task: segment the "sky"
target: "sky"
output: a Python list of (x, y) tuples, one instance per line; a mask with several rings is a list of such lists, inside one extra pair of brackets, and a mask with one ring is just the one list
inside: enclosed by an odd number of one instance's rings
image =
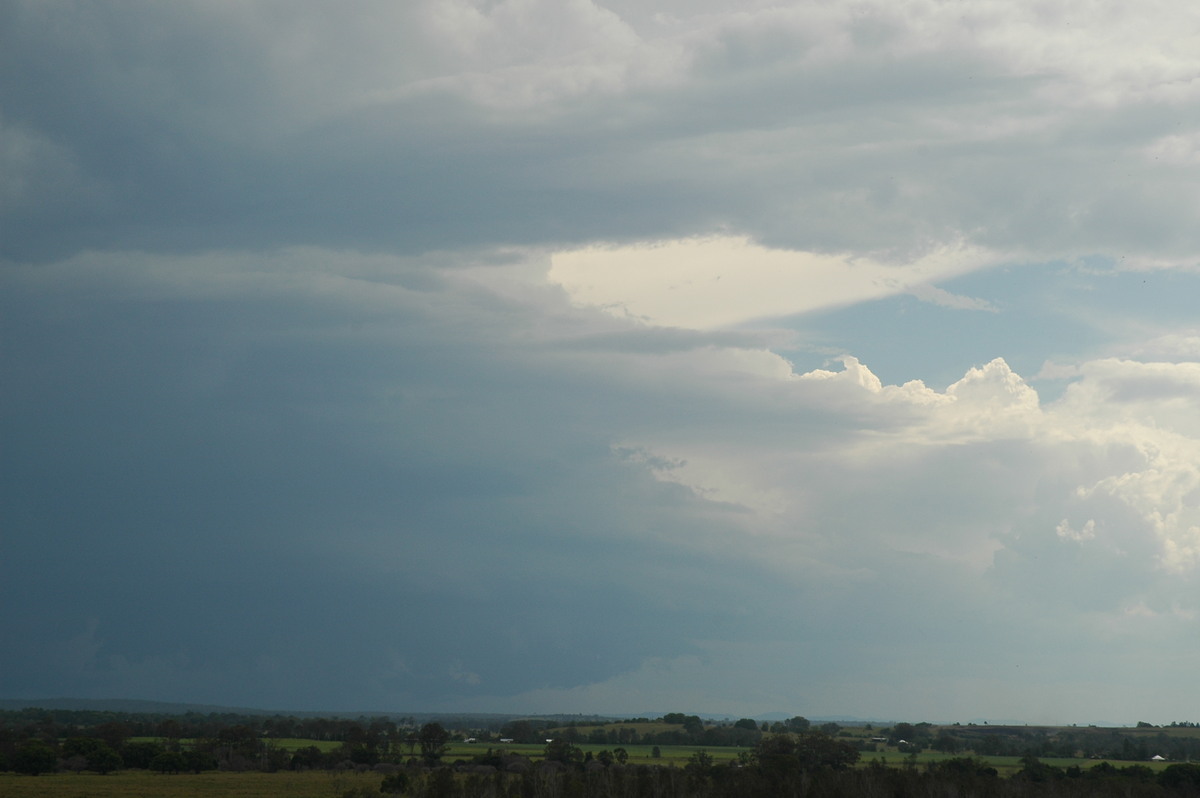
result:
[(781, 3), (702, 0), (472, 0), (57, 3), (0, 1), (0, 698), (138, 698), (289, 710), (762, 715), (1047, 723), (1200, 721), (1200, 368), (1200, 7), (1187, 2), (878, 0)]

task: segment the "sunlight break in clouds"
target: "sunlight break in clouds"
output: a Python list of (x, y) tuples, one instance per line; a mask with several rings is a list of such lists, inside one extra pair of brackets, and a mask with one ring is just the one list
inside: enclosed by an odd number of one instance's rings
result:
[(554, 253), (549, 279), (563, 286), (575, 302), (604, 308), (611, 313), (658, 325), (705, 329), (731, 326), (757, 319), (803, 313), (906, 293), (943, 304), (954, 304), (947, 293), (932, 288), (932, 282), (983, 268), (995, 260), (986, 252), (961, 245), (941, 247), (911, 263), (893, 264), (870, 259), (770, 249), (737, 236), (667, 241), (643, 245), (608, 247), (600, 246)]

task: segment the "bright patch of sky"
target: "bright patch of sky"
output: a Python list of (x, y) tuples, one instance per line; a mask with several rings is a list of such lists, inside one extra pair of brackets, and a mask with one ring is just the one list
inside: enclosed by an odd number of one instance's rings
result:
[[(1149, 342), (1172, 330), (1189, 329), (1195, 317), (1190, 297), (1200, 290), (1200, 274), (1175, 271), (1123, 271), (1088, 262), (1069, 264), (1063, 262), (1003, 265), (937, 283), (940, 289), (971, 301), (957, 306), (935, 301), (914, 292), (814, 314), (781, 319), (781, 325), (797, 332), (805, 345), (792, 354), (806, 364), (819, 352), (852, 352), (875, 367), (883, 380), (896, 382), (916, 378), (941, 387), (957, 379), (966, 368), (1001, 356), (1017, 371), (1035, 381), (1042, 396), (1057, 396), (1061, 389), (1053, 381), (1067, 373), (1052, 366), (1069, 367), (1103, 354), (1135, 355), (1133, 341)], [(1160, 350), (1152, 355), (1168, 360), (1190, 359), (1195, 353)]]
[(8, 697), (133, 697), (292, 709), (852, 715), (913, 720), (1176, 721), (1200, 660), (1200, 326), (1195, 319), (1200, 243), (1200, 57), (1193, 41), (1200, 11), (1185, 3), (862, 2), (788, 3), (414, 0), (341, 6), (138, 2), (65, 6), (17, 0), (0, 7), (0, 604), (0, 671)]
[(906, 291), (919, 291), (939, 300), (943, 297), (929, 284), (977, 268), (988, 260), (985, 254), (952, 245), (902, 264), (882, 263), (873, 259), (768, 249), (743, 239), (711, 238), (612, 248), (597, 247), (554, 254), (549, 280), (561, 284), (575, 302), (601, 307), (613, 313), (655, 325), (701, 329), (727, 327), (768, 317), (806, 313), (868, 301)]

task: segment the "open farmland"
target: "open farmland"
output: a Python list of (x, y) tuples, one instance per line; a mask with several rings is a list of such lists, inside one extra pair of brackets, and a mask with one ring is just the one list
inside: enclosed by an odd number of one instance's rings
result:
[(12, 771), (0, 775), (0, 797), (75, 798), (204, 796), (364, 798), (385, 793), (423, 798), (551, 798), (568, 795), (675, 798), (770, 798), (789, 791), (808, 795), (811, 780), (822, 780), (826, 796), (873, 794), (940, 794), (950, 789), (963, 796), (1137, 795), (1146, 798), (1200, 795), (1200, 739), (1200, 727), (1184, 722), (1168, 726), (1104, 727), (905, 723), (887, 725), (812, 723), (798, 716), (785, 721), (713, 720), (673, 713), (662, 718), (562, 723), (562, 718), (467, 718), (421, 721), (382, 717), (336, 718), (198, 714), (168, 717), (103, 712), (22, 710), (0, 714), (0, 765)]
[[(740, 747), (708, 747), (695, 745), (661, 746), (634, 744), (621, 746), (628, 755), (629, 764), (656, 764), (666, 766), (684, 766), (697, 752), (705, 752), (718, 762), (727, 762), (735, 759), (742, 753), (751, 749)], [(489, 749), (526, 756), (535, 761), (542, 759), (546, 748), (545, 744), (491, 743), (451, 743), (443, 759), (449, 763), (459, 759), (468, 760), (485, 752)], [(614, 747), (609, 745), (581, 743), (576, 746), (585, 754), (596, 755), (603, 751), (613, 751)], [(655, 757), (653, 753), (656, 746), (659, 750), (659, 756)]]

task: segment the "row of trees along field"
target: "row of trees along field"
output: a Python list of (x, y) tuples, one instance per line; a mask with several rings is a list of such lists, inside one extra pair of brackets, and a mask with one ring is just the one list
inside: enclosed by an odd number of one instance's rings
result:
[(32, 775), (59, 770), (88, 771), (104, 774), (123, 768), (155, 770), (166, 773), (201, 772), (206, 770), (263, 771), (368, 767), (383, 763), (401, 764), (419, 755), (424, 762), (439, 761), (453, 735), (435, 721), (413, 730), (396, 729), (391, 733), (373, 731), (371, 727), (354, 724), (347, 729), (341, 744), (333, 747), (313, 745), (282, 746), (277, 738), (263, 735), (258, 729), (245, 724), (220, 727), (212, 734), (193, 738), (175, 737), (133, 737), (122, 723), (107, 722), (94, 727), (73, 728), (64, 738), (56, 735), (43, 723), (18, 729), (0, 728), (0, 772), (9, 770)]
[(1172, 761), (1200, 760), (1200, 731), (1191, 722), (1176, 722), (1164, 727), (1156, 727), (1144, 722), (1133, 728), (1089, 727), (1039, 727), (999, 725), (937, 726), (927, 723), (914, 724), (900, 723), (886, 730), (886, 741), (906, 753), (928, 749), (946, 753), (968, 752), (983, 756), (1026, 756), (1146, 761), (1157, 755)]
[[(574, 743), (586, 743), (596, 745), (678, 745), (716, 747), (746, 747), (755, 745), (765, 733), (799, 732), (808, 731), (812, 725), (807, 719), (797, 716), (785, 722), (761, 723), (748, 719), (720, 723), (706, 722), (698, 716), (679, 713), (669, 713), (658, 719), (638, 718), (600, 724), (562, 723), (553, 719), (520, 719), (508, 722), (501, 727), (500, 737), (522, 743), (536, 743), (551, 735)], [(841, 727), (836, 724), (826, 724), (820, 730), (835, 735)]]
[[(527, 791), (554, 798), (585, 788), (581, 796), (654, 794), (656, 798), (770, 794), (821, 795), (823, 786), (840, 794), (919, 795), (933, 784), (971, 784), (974, 795), (1104, 794), (1121, 786), (1123, 795), (1200, 794), (1200, 766), (1179, 763), (1200, 758), (1200, 729), (1185, 721), (1158, 728), (1142, 722), (1136, 728), (1046, 727), (898, 723), (881, 729), (825, 723), (818, 728), (802, 717), (769, 724), (748, 720), (714, 722), (681, 713), (608, 722), (557, 718), (487, 719), (491, 727), (450, 727), (435, 721), (418, 724), (411, 718), (309, 718), (228, 714), (161, 717), (129, 713), (28, 710), (0, 712), (0, 769), (32, 774), (66, 770), (107, 773), (124, 768), (169, 773), (210, 770), (353, 770), (380, 774), (385, 792), (489, 798), (534, 798)], [(624, 745), (735, 747), (739, 753), (718, 762), (703, 750), (676, 764), (632, 764)], [(914, 755), (929, 748), (955, 757), (918, 768), (912, 755), (900, 767), (850, 766), (880, 751)], [(1055, 768), (1040, 761), (1048, 757), (1087, 757), (1142, 762), (1157, 754), (1175, 763), (1156, 771), (1142, 764)], [(1002, 779), (978, 756), (1024, 756), (1017, 776)], [(447, 761), (449, 743), (475, 739), (470, 755)], [(539, 757), (504, 749), (505, 743), (541, 747)], [(854, 785), (868, 792), (842, 793)], [(611, 744), (612, 750), (582, 750)]]
[(902, 798), (975, 798), (1082, 798), (1093, 795), (1102, 798), (1192, 798), (1200, 794), (1200, 764), (1172, 764), (1157, 772), (1140, 763), (1118, 768), (1104, 761), (1088, 769), (1055, 767), (1032, 756), (1025, 757), (1017, 774), (1003, 780), (987, 762), (969, 757), (950, 758), (918, 766), (889, 767), (877, 761), (858, 768), (858, 748), (845, 741), (818, 732), (805, 734), (778, 733), (767, 736), (735, 759), (719, 763), (704, 751), (695, 752), (683, 766), (630, 765), (613, 756), (590, 756), (573, 744), (558, 740), (547, 743), (539, 762), (527, 756), (490, 749), (450, 765), (439, 762), (441, 752), (436, 746), (405, 767), (390, 766), (381, 773), (377, 789), (353, 787), (335, 798), (365, 798), (382, 794), (420, 798), (779, 798), (854, 798), (874, 796)]

